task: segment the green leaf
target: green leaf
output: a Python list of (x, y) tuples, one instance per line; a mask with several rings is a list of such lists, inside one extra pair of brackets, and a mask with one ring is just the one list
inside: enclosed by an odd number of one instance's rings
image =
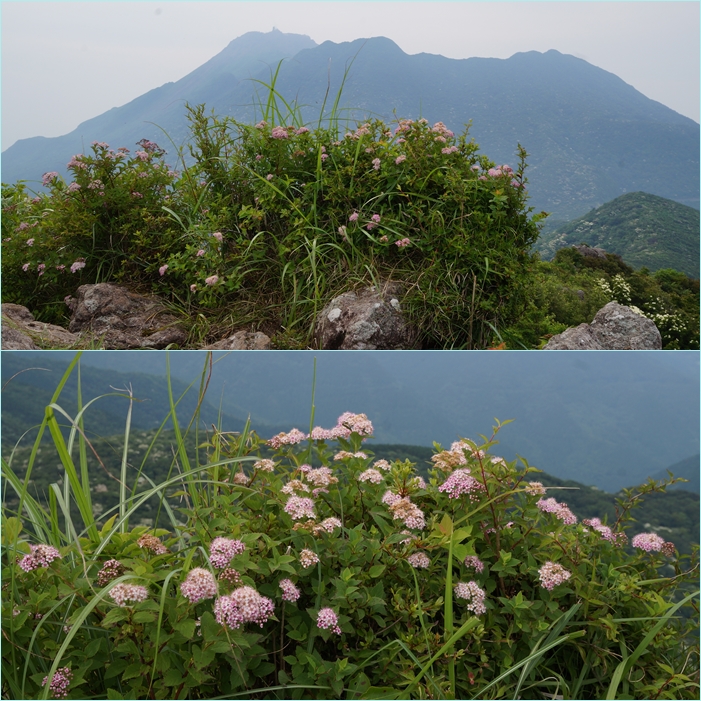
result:
[(174, 625), (174, 629), (181, 634), (188, 640), (192, 639), (195, 633), (196, 625), (196, 621), (192, 619), (186, 619), (179, 622)]
[(155, 613), (148, 611), (137, 611), (134, 615), (132, 620), (136, 623), (149, 623), (155, 621), (156, 617)]
[(10, 517), (3, 520), (3, 527), (2, 534), (0, 538), (0, 542), (4, 545), (10, 545), (16, 542), (22, 529), (21, 521), (16, 517)]
[(398, 699), (402, 696), (402, 692), (392, 687), (376, 687), (370, 686), (361, 698), (364, 699)]
[(110, 700), (120, 700), (125, 698), (115, 689), (111, 687), (107, 687), (107, 699)]
[(376, 578), (382, 575), (386, 568), (386, 565), (373, 565), (369, 570), (369, 577)]
[(126, 680), (135, 678), (141, 676), (143, 671), (149, 669), (143, 665), (139, 662), (136, 662), (129, 665), (126, 669), (122, 675), (122, 680)]
[(109, 611), (101, 623), (102, 627), (109, 627), (113, 625), (126, 619), (126, 613), (124, 609), (120, 607), (116, 607)]
[(183, 675), (181, 671), (176, 669), (170, 669), (165, 673), (163, 680), (163, 684), (166, 686), (176, 686), (181, 684), (183, 680)]

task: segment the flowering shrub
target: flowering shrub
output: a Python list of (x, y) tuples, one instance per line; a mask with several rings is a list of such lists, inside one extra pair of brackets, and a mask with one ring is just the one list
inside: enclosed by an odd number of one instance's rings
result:
[(4, 300), (26, 304), (44, 320), (67, 315), (62, 300), (82, 283), (121, 280), (134, 287), (150, 287), (190, 312), (202, 310), (216, 320), (217, 309), (291, 330), (299, 326), (300, 341), (308, 345), (313, 317), (328, 300), (351, 286), (392, 281), (405, 287), (404, 311), (420, 331), (423, 347), (486, 347), (495, 328), (516, 319), (525, 302), (524, 286), (535, 260), (529, 250), (537, 239), (539, 215), (531, 216), (526, 204), (525, 151), (515, 146), (515, 166), (493, 164), (464, 133), (457, 136), (442, 123), (401, 119), (391, 125), (376, 119), (346, 131), (328, 127), (308, 128), (297, 124), (294, 110), (277, 125), (270, 116), (254, 126), (204, 115), (204, 106), (189, 108), (194, 164), (177, 174), (165, 161), (165, 150), (145, 139), (134, 153), (95, 142), (91, 154), (76, 154), (67, 165), (74, 180), (67, 184), (55, 172), (44, 175), (46, 193), (33, 198), (23, 183), (3, 188), (3, 250)]
[[(216, 433), (210, 440), (211, 460), (153, 489), (160, 493), (177, 484), (179, 491), (162, 504), (173, 514), (172, 530), (128, 529), (126, 506), (98, 531), (87, 508), (85, 526), (62, 529), (25, 491), (22, 502), (33, 516), (33, 527), (4, 512), (2, 531), (3, 697), (12, 698), (232, 698), (521, 698), (605, 698), (698, 698), (697, 594), (689, 591), (699, 565), (678, 557), (673, 544), (652, 533), (636, 535), (629, 547), (625, 532), (642, 495), (665, 488), (653, 482), (623, 495), (615, 522), (605, 524), (595, 515), (579, 524), (565, 504), (546, 494), (554, 490), (528, 479), (535, 469), (522, 460), (509, 462), (492, 455), (500, 425), (489, 439), (456, 441), (447, 451), (438, 446), (430, 468), (420, 476), (410, 462), (376, 461), (365, 443), (374, 430), (366, 415), (345, 413), (333, 428), (314, 427), (309, 435), (296, 428), (266, 441), (273, 457), (261, 457), (261, 443), (253, 433), (226, 439)], [(4, 475), (15, 488), (21, 488), (5, 463)]]

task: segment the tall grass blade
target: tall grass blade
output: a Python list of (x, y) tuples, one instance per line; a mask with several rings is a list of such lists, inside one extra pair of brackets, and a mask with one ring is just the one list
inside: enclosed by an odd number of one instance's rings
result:
[(629, 657), (618, 665), (612, 677), (606, 697), (607, 700), (612, 700), (616, 698), (617, 690), (622, 678), (626, 675), (636, 660), (644, 653), (651, 642), (663, 626), (665, 626), (674, 613), (687, 603), (696, 597), (701, 593), (697, 590), (686, 597), (672, 607), (665, 615), (661, 617), (653, 627), (647, 634)]

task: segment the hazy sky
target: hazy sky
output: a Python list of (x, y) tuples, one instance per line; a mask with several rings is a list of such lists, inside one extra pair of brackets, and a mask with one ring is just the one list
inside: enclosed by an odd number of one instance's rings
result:
[(649, 97), (699, 122), (699, 3), (695, 1), (671, 2), (484, 2), (467, 1), (445, 2), (347, 2), (331, 1), (301, 2), (235, 1), (205, 2), (42, 2), (2, 1), (2, 150), (21, 138), (64, 135), (77, 127), (79, 123), (125, 103), (166, 82), (178, 80), (221, 51), (231, 41), (249, 31), (279, 31), (309, 35), (317, 44), (327, 40), (339, 42), (374, 36), (390, 37), (408, 54), (426, 52), (454, 58), (485, 57), (507, 58), (519, 51), (556, 49), (576, 56), (613, 73)]

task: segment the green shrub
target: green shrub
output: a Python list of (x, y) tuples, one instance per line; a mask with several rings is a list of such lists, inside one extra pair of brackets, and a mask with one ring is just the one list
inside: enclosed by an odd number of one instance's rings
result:
[(133, 157), (122, 147), (115, 152), (106, 144), (94, 143), (91, 155), (75, 155), (69, 164), (74, 180), (69, 185), (50, 172), (43, 177), (49, 194), (31, 198), (24, 183), (3, 187), (3, 265), (5, 300), (27, 305), (44, 320), (57, 320), (64, 312), (62, 301), (80, 282), (123, 281), (132, 287), (156, 289), (177, 304), (194, 319), (200, 311), (216, 325), (227, 316), (232, 326), (254, 320), (288, 335), (283, 346), (309, 342), (315, 314), (336, 294), (356, 286), (394, 281), (406, 290), (405, 312), (420, 331), (423, 347), (486, 347), (495, 329), (516, 320), (526, 303), (525, 289), (534, 260), (531, 249), (537, 238), (541, 215), (531, 216), (526, 204), (525, 151), (519, 146), (517, 167), (498, 166), (484, 157), (465, 132), (457, 137), (444, 124), (399, 119), (394, 128), (377, 119), (343, 132), (337, 118), (311, 129), (301, 124), (294, 106), (280, 112), (273, 84), (263, 120), (254, 126), (205, 114), (204, 105), (188, 108), (192, 140), (189, 149), (194, 163), (177, 175), (164, 161), (165, 151), (152, 142), (143, 141)]
[[(568, 508), (530, 478), (535, 471), (525, 460), (507, 462), (491, 455), (501, 424), (487, 437), (456, 442), (447, 451), (437, 446), (428, 480), (419, 479), (412, 463), (377, 461), (363, 444), (373, 429), (365, 415), (344, 414), (333, 429), (312, 428), (310, 437), (296, 429), (266, 441), (276, 451), (272, 460), (258, 458), (260, 441), (247, 427), (240, 436), (214, 432), (206, 442), (208, 458), (201, 464), (188, 456), (178, 429), (174, 451), (182, 472), (159, 485), (124, 493), (116, 514), (99, 528), (93, 517), (84, 464), (85, 444), (77, 430), (65, 442), (57, 423), (59, 386), (38, 437), (48, 427), (65, 470), (64, 486), (53, 485), (47, 509), (28, 494), (31, 461), (22, 484), (3, 461), (5, 483), (20, 495), (19, 514), (2, 513), (3, 697), (43, 699), (67, 686), (70, 698), (552, 698), (698, 698), (697, 560), (689, 562), (655, 534), (638, 535), (627, 548), (626, 527), (645, 494), (665, 489), (654, 480), (619, 499), (616, 519), (605, 526), (593, 517), (579, 524)], [(129, 526), (130, 514), (155, 494), (171, 519), (171, 528), (153, 531)], [(72, 518), (67, 503), (74, 499), (81, 517)], [(170, 414), (177, 426), (176, 397)]]

